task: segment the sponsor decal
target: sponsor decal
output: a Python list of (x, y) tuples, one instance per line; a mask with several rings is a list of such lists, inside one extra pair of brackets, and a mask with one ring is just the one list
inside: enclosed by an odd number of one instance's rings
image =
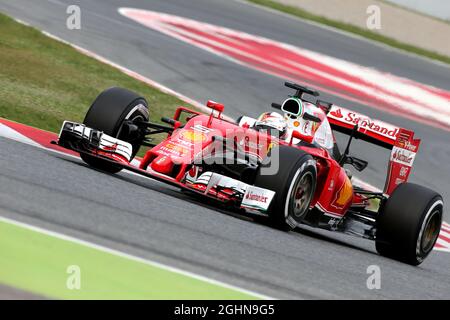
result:
[(185, 141), (187, 141), (193, 143), (199, 143), (204, 142), (207, 140), (207, 136), (202, 132), (191, 130), (187, 130), (180, 133), (180, 137)]
[(368, 117), (342, 108), (333, 106), (334, 109), (329, 113), (329, 117), (344, 123), (359, 126), (359, 131), (366, 130), (370, 131), (391, 139), (396, 139), (399, 131), (399, 128), (391, 125), (387, 123), (380, 121), (372, 120)]
[(392, 151), (391, 154), (391, 161), (410, 167), (412, 166), (415, 158), (416, 153), (410, 151), (406, 149), (400, 148), (396, 146), (394, 146)]
[(357, 125), (361, 128), (368, 129), (378, 134), (392, 138), (396, 137), (399, 129), (396, 127), (392, 127), (384, 123), (380, 122), (371, 121), (371, 119), (357, 114), (353, 112), (348, 112), (347, 116), (344, 120), (349, 123)]
[(173, 143), (177, 143), (175, 144), (186, 147), (191, 148), (193, 144), (189, 141), (186, 141), (179, 138), (177, 138), (176, 142)]
[(405, 178), (407, 175), (409, 171), (409, 168), (404, 166), (403, 165), (400, 169), (399, 176), (403, 178)]
[(415, 153), (416, 151), (417, 153), (418, 145), (413, 144), (408, 140), (399, 140), (397, 146), (399, 147)]
[(340, 108), (337, 109), (330, 112), (328, 113), (335, 118), (339, 119), (342, 118), (343, 118), (343, 116)]
[(398, 136), (392, 149), (390, 157), (388, 174), (386, 180), (384, 191), (387, 194), (391, 194), (396, 187), (400, 184), (406, 182), (411, 171), (412, 166), (421, 141), (420, 139), (414, 139), (414, 132), (400, 127)]
[(248, 186), (243, 198), (241, 205), (242, 208), (247, 209), (263, 211), (267, 211), (268, 208), (274, 196), (275, 192), (265, 189), (260, 188), (253, 186)]
[(170, 155), (179, 157), (183, 156), (188, 153), (190, 152), (182, 146), (171, 143), (168, 143), (162, 146), (161, 146), (158, 152), (163, 154), (166, 155)]
[(165, 146), (170, 149), (182, 155), (189, 152), (189, 151), (182, 146), (171, 143), (167, 143)]
[(250, 200), (259, 202), (263, 203), (267, 203), (268, 197), (264, 195), (250, 192), (246, 194), (245, 197), (246, 200)]
[(212, 131), (211, 129), (200, 124), (197, 124), (195, 125), (191, 128), (195, 131), (201, 132), (207, 134)]

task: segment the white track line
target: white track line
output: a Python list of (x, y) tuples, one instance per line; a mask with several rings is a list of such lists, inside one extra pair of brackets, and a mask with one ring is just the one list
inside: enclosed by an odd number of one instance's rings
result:
[(11, 219), (0, 216), (0, 222), (6, 223), (20, 227), (62, 240), (70, 242), (97, 250), (123, 258), (155, 267), (189, 277), (214, 285), (244, 293), (261, 299), (273, 300), (272, 297), (267, 296), (219, 281), (215, 280), (190, 272), (186, 271), (160, 263), (142, 258), (119, 251), (90, 242), (56, 232), (31, 225)]
[(13, 140), (20, 142), (38, 147), (41, 147), (41, 145), (30, 138), (29, 138), (13, 129), (4, 124), (0, 123), (0, 136)]

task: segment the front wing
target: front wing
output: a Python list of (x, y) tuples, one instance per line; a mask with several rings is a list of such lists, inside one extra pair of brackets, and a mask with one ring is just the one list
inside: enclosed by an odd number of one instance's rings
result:
[(204, 172), (197, 176), (197, 173), (193, 178), (187, 171), (185, 176), (179, 180), (173, 177), (162, 174), (152, 170), (150, 165), (146, 170), (141, 169), (130, 160), (133, 153), (133, 148), (131, 144), (108, 135), (103, 132), (87, 127), (83, 124), (69, 121), (65, 121), (61, 129), (58, 140), (54, 143), (64, 148), (72, 150), (81, 154), (85, 154), (96, 157), (105, 161), (113, 163), (122, 168), (157, 180), (165, 182), (207, 197), (225, 204), (229, 204), (231, 208), (239, 209), (252, 214), (262, 215), (266, 215), (275, 194), (275, 192), (267, 189), (260, 188), (220, 174), (211, 172)]

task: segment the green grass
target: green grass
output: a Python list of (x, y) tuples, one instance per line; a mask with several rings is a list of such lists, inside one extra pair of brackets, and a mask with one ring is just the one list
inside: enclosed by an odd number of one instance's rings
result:
[(313, 14), (297, 7), (283, 4), (270, 0), (247, 0), (249, 2), (264, 6), (295, 16), (339, 29), (379, 42), (390, 46), (396, 48), (423, 56), (449, 64), (450, 64), (450, 57), (431, 51), (398, 41), (380, 34), (354, 25), (333, 20), (319, 15)]
[[(22, 289), (52, 298), (65, 299), (234, 299), (255, 299), (256, 297), (238, 291), (213, 284), (154, 266), (88, 247), (77, 243), (47, 235), (2, 221), (0, 221), (0, 283)], [(67, 274), (68, 267), (74, 265), (80, 267), (80, 289), (68, 289), (67, 284), (68, 278), (71, 274)]]
[(71, 47), (45, 36), (39, 31), (33, 28), (25, 26), (0, 13), (0, 117), (5, 118), (53, 132), (58, 132), (63, 121), (67, 120), (82, 121), (88, 108), (97, 95), (106, 88), (117, 86), (124, 87), (137, 92), (146, 97), (150, 107), (151, 121), (159, 121), (162, 115), (172, 115), (177, 106), (186, 104), (178, 99), (149, 86), (126, 75), (114, 68), (82, 54)]

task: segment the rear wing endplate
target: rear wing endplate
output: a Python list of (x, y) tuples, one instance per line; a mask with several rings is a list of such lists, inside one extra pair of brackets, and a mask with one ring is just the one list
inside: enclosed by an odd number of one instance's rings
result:
[(391, 194), (398, 185), (407, 181), (413, 165), (413, 163), (421, 141), (420, 139), (414, 139), (414, 132), (403, 128), (398, 127), (382, 121), (370, 118), (366, 116), (338, 106), (333, 105), (328, 109), (327, 117), (333, 130), (347, 134), (351, 134), (357, 124), (358, 128), (357, 133), (354, 137), (382, 147), (392, 150), (389, 161), (387, 175), (384, 190), (384, 194)]

